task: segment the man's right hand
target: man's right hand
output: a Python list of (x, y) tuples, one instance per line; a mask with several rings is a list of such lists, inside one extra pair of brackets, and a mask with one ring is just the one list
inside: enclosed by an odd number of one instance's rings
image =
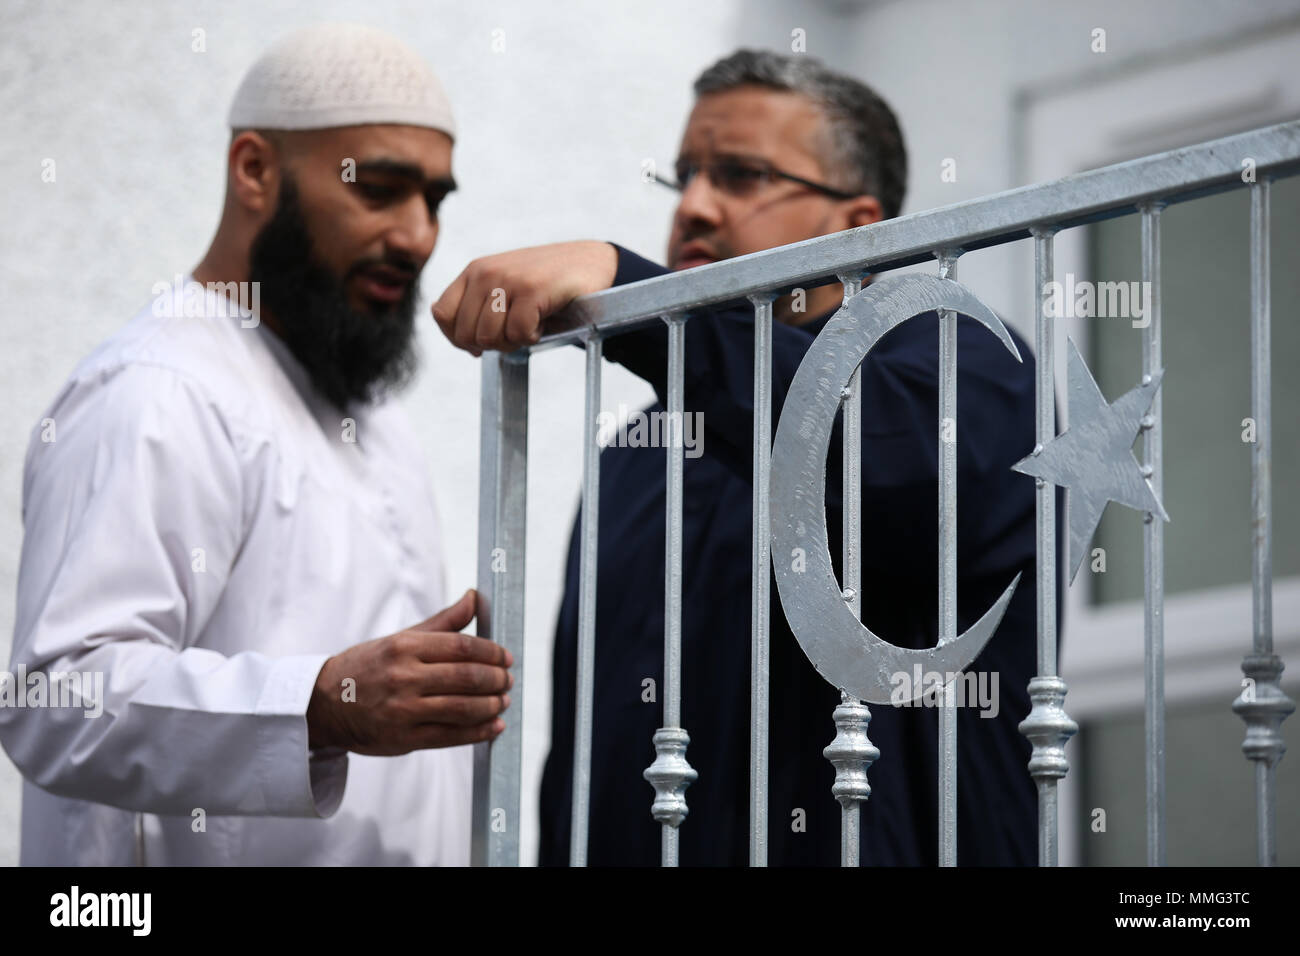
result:
[(508, 650), (486, 639), (458, 633), (474, 619), (477, 595), (472, 588), (455, 604), (407, 630), (360, 644), (328, 659), (318, 675), (307, 713), (310, 748), (338, 747), (361, 754), (391, 756), (422, 749), (457, 746), (491, 740), (503, 731), (506, 724), (497, 717), (510, 705), (507, 690), (514, 684), (508, 669), (514, 661)]
[(450, 285), (432, 307), (433, 318), (452, 344), (477, 356), (487, 349), (510, 351), (539, 341), (542, 321), (565, 307), (575, 298), (610, 287), (617, 276), (619, 258), (615, 247), (605, 241), (576, 241), (520, 249), (473, 260)]

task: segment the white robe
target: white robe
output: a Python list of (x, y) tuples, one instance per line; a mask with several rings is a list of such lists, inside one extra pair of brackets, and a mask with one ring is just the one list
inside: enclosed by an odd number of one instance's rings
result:
[(424, 460), (403, 414), (390, 402), (350, 409), (348, 422), (312, 389), (301, 366), (269, 328), (237, 316), (215, 317), (217, 294), (206, 294), (207, 317), (159, 317), (151, 304), (80, 364), (32, 433), (24, 470), (22, 550), (11, 670), (102, 673), (102, 716), (84, 706), (0, 707), (0, 741), (23, 775), (22, 864), (467, 864), (469, 853), (471, 746), (386, 757), (309, 751), (305, 712), (315, 680), (328, 655), (422, 621), (447, 603), (439, 531)]

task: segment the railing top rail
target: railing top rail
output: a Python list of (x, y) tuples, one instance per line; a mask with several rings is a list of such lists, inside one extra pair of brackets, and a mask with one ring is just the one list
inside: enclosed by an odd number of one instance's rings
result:
[(761, 292), (780, 291), (833, 279), (838, 274), (859, 271), (885, 271), (928, 260), (940, 247), (968, 251), (1028, 237), (1035, 228), (1067, 228), (1128, 214), (1149, 203), (1176, 203), (1245, 185), (1242, 161), (1253, 160), (1256, 179), (1300, 174), (1300, 119), (1077, 174), (1048, 183), (1029, 186), (771, 249), (670, 275), (657, 277), (582, 297), (548, 322), (544, 336), (531, 352), (583, 340), (594, 331), (610, 334), (648, 324), (664, 313), (687, 311)]

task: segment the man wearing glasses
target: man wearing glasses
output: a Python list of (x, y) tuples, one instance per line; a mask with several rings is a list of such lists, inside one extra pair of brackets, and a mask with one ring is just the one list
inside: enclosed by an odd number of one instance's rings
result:
[[(672, 180), (654, 178), (681, 191), (669, 238), (668, 267), (679, 271), (896, 216), (905, 191), (906, 157), (897, 122), (886, 104), (868, 88), (809, 59), (741, 50), (701, 74)], [(685, 792), (690, 813), (679, 832), (682, 865), (743, 865), (748, 861), (753, 308), (746, 302), (721, 305), (686, 322), (685, 411), (704, 415), (704, 453), (684, 464), (682, 724), (691, 735), (686, 757), (700, 775)], [(654, 758), (652, 735), (662, 722), (665, 467), (661, 448), (610, 447), (602, 452), (589, 859), (592, 865), (654, 865), (660, 861), (661, 828), (648, 813), (653, 793), (641, 774)], [(875, 633), (900, 646), (933, 647), (937, 640), (937, 316), (931, 314), (894, 329), (863, 364), (863, 620)], [(1021, 365), (986, 331), (964, 317), (959, 322), (958, 514), (959, 631), (976, 621), (1018, 570), (1034, 579), (1034, 484), (1009, 466), (1033, 450), (1034, 373), (1031, 352), (1017, 336)], [(997, 633), (971, 667), (998, 680), (987, 708), (959, 710), (959, 859), (966, 864), (1031, 864), (1034, 859), (1035, 790), (1025, 768), (1031, 749), (1016, 727), (1029, 711), (1026, 686), (1034, 671), (1034, 592), (1018, 587)], [(811, 668), (775, 599), (771, 614), (769, 862), (775, 865), (835, 865), (840, 859), (840, 808), (830, 793), (835, 771), (821, 752), (836, 734), (831, 714), (841, 695)], [(578, 295), (660, 274), (664, 269), (610, 244), (591, 241), (521, 250), (473, 262), (434, 306), (434, 316), (453, 343), (473, 351), (515, 348), (537, 339), (540, 321)], [(869, 735), (882, 754), (869, 773), (873, 794), (863, 806), (861, 858), (865, 865), (934, 865), (937, 861), (937, 717), (934, 709), (873, 706)], [(568, 862), (572, 790), (580, 528), (574, 527), (555, 648), (552, 747), (541, 786), (541, 864)], [(773, 417), (804, 354), (843, 300), (838, 282), (785, 295), (773, 304)], [(662, 409), (666, 398), (666, 334), (662, 325), (606, 340), (603, 353), (652, 383)], [(831, 553), (838, 558), (841, 515), (837, 443), (833, 441), (826, 500)], [(505, 288), (509, 310), (494, 313), (487, 305), (497, 288)]]

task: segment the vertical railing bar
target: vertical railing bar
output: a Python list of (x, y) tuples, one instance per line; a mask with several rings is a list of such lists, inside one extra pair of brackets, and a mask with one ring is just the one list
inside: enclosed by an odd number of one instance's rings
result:
[(684, 757), (690, 735), (680, 726), (681, 690), (681, 638), (684, 411), (685, 315), (674, 313), (663, 317), (668, 326), (668, 402), (666, 430), (667, 485), (665, 579), (664, 723), (654, 736), (656, 759), (644, 776), (656, 787), (652, 815), (662, 826), (662, 864), (666, 867), (678, 866), (678, 828), (688, 813), (684, 790), (697, 775)]
[(602, 339), (596, 334), (586, 340), (586, 372), (585, 376), (583, 486), (581, 512), (582, 539), (580, 556), (579, 617), (576, 700), (575, 705), (575, 745), (570, 854), (570, 865), (580, 867), (587, 863), (593, 717), (595, 637), (599, 516), (599, 419), (601, 407)]
[(493, 352), (482, 363), (480, 442), (480, 486), (477, 576), (478, 584), (477, 633), (507, 648), (514, 657), (515, 684), (512, 693), (516, 720), (506, 719), (506, 730), (492, 743), (474, 745), (471, 807), (471, 861), (474, 865), (517, 866), (519, 861), (522, 758), (522, 721), (525, 682), (524, 633), (526, 542), (528, 397), (529, 367), (527, 353), (508, 356)]
[[(1256, 655), (1273, 655), (1271, 532), (1271, 280), (1269, 231), (1270, 225), (1270, 183), (1266, 177), (1251, 187), (1251, 194), (1252, 416), (1254, 420), (1256, 441), (1252, 456), (1252, 516), (1254, 527), (1252, 554), (1252, 610), (1253, 650)], [(1256, 761), (1257, 853), (1259, 865), (1270, 866), (1276, 863), (1275, 825), (1274, 766), (1270, 760)]]
[(754, 354), (753, 490), (751, 612), (751, 695), (750, 866), (767, 866), (768, 842), (770, 628), (770, 520), (771, 390), (773, 294), (750, 295), (754, 308), (755, 337)]
[[(842, 586), (845, 599), (853, 615), (860, 620), (861, 614), (861, 366), (853, 372), (842, 396), (843, 459), (842, 490)], [(842, 794), (841, 859), (842, 867), (856, 867), (860, 865), (860, 818), (861, 796), (854, 793)], [(871, 716), (866, 704), (841, 691), (841, 706), (865, 727)], [(844, 303), (861, 290), (864, 276), (860, 274), (841, 275)]]
[[(1059, 866), (1058, 782), (1070, 769), (1064, 752), (1065, 742), (1079, 730), (1062, 707), (1068, 688), (1057, 674), (1057, 640), (1056, 485), (1036, 477), (1037, 673), (1027, 686), (1033, 709), (1019, 727), (1034, 745), (1028, 769), (1037, 786), (1039, 814), (1038, 829), (1038, 862), (1041, 867)], [(1035, 241), (1035, 329), (1036, 347), (1035, 456), (1055, 437), (1054, 321), (1045, 304), (1054, 275), (1054, 227), (1039, 227), (1031, 231)]]
[(1252, 408), (1256, 435), (1253, 482), (1255, 487), (1252, 511), (1257, 530), (1253, 542), (1253, 647), (1256, 653), (1271, 653), (1273, 649), (1273, 630), (1271, 540), (1271, 307), (1270, 180), (1263, 178), (1250, 189), (1251, 202)]
[[(1164, 546), (1163, 523), (1155, 513), (1144, 512), (1144, 586), (1146, 786), (1147, 862), (1150, 866), (1164, 866), (1166, 862), (1165, 819), (1165, 718), (1163, 617), (1164, 609)], [(1141, 205), (1142, 270), (1144, 287), (1149, 290), (1149, 320), (1142, 333), (1142, 383), (1148, 384), (1160, 370), (1162, 359), (1161, 314), (1160, 214), (1163, 203)], [(1143, 471), (1159, 500), (1162, 493), (1162, 394), (1156, 390), (1148, 415), (1142, 420), (1145, 433)]]
[[(943, 645), (956, 639), (957, 541), (956, 436), (957, 414), (957, 314), (949, 310), (939, 310), (939, 427), (938, 446), (939, 468), (939, 616), (938, 644)], [(939, 865), (948, 867), (957, 866), (957, 731), (954, 680), (944, 685), (944, 698), (939, 707)], [(952, 249), (938, 252), (940, 278), (955, 280), (957, 259), (962, 250)]]
[[(1043, 295), (1054, 277), (1054, 230), (1036, 230), (1034, 234), (1036, 277), (1036, 403), (1035, 454), (1055, 438), (1054, 323), (1043, 306)], [(1041, 478), (1036, 481), (1037, 593), (1038, 675), (1055, 676), (1057, 672), (1056, 595), (1055, 486)]]
[[(871, 713), (866, 704), (841, 689), (841, 700), (832, 713), (837, 735), (822, 753), (836, 768), (832, 794), (841, 805), (841, 866), (858, 867), (861, 861), (860, 806), (870, 796), (868, 769), (880, 754), (867, 736)], [(841, 395), (843, 461), (842, 466), (842, 596), (854, 616), (861, 619), (861, 369), (855, 369)], [(860, 290), (869, 273), (856, 271), (839, 275), (845, 307)]]
[(1284, 664), (1274, 652), (1272, 593), (1271, 374), (1271, 321), (1270, 180), (1264, 176), (1251, 186), (1250, 246), (1251, 258), (1251, 413), (1254, 429), (1252, 457), (1252, 652), (1243, 658), (1243, 691), (1232, 707), (1248, 724), (1242, 752), (1254, 763), (1257, 828), (1257, 859), (1259, 866), (1273, 866), (1277, 864), (1275, 767), (1285, 750), (1280, 724), (1296, 708), (1279, 683)]
[[(1056, 612), (1055, 486), (1039, 477), (1036, 481), (1037, 593), (1038, 675), (1049, 677), (1057, 673)], [(1055, 436), (1054, 375), (1054, 325), (1042, 306), (1042, 294), (1054, 277), (1053, 235), (1035, 233), (1035, 254), (1039, 307), (1036, 311), (1037, 380), (1036, 387), (1036, 450), (1046, 446)], [(1056, 866), (1058, 862), (1057, 778), (1038, 779), (1039, 815), (1039, 866)]]
[[(676, 727), (680, 725), (681, 585), (683, 502), (683, 448), (680, 442), (671, 441), (667, 449), (667, 542), (665, 655), (665, 726)], [(684, 371), (684, 320), (681, 315), (669, 318), (669, 393), (668, 428), (679, 428), (683, 411)]]
[[(680, 726), (681, 674), (681, 586), (683, 502), (683, 448), (681, 442), (673, 441), (667, 447), (667, 542), (665, 646), (665, 727), (676, 728)], [(669, 392), (668, 427), (680, 427), (683, 411), (685, 331), (683, 315), (669, 317)], [(676, 827), (665, 823), (663, 833), (663, 865), (676, 866), (678, 862), (678, 836)]]

